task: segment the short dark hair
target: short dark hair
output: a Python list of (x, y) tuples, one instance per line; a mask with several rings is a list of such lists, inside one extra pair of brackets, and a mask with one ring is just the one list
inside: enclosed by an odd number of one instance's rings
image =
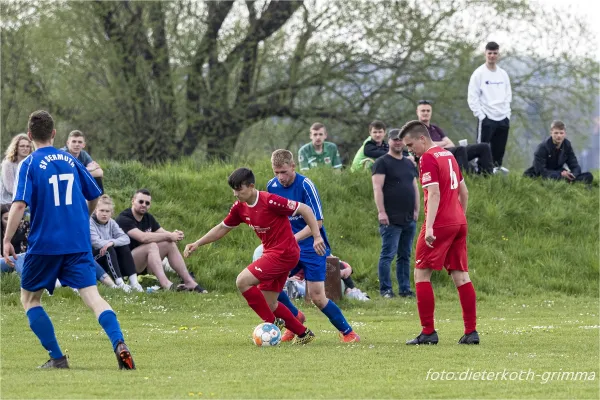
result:
[(495, 50), (499, 50), (499, 44), (495, 42), (492, 41), (487, 43), (485, 48), (486, 50), (490, 50), (494, 51)]
[(52, 133), (54, 129), (54, 122), (52, 116), (46, 111), (43, 110), (33, 111), (29, 117), (28, 126), (28, 130), (31, 134), (33, 140), (35, 141), (46, 142), (50, 140)]
[(310, 128), (310, 131), (317, 130), (321, 130), (319, 129), (324, 128), (326, 132), (326, 128), (324, 124), (319, 122), (314, 122)]
[(430, 138), (429, 132), (426, 126), (421, 122), (417, 120), (413, 120), (406, 123), (400, 130), (400, 138), (404, 140), (404, 137), (409, 136), (415, 138), (422, 135), (428, 138)]
[(369, 132), (373, 129), (382, 130), (386, 130), (386, 126), (385, 123), (379, 120), (375, 120), (369, 124)]
[(566, 127), (565, 123), (559, 120), (554, 120), (551, 124), (550, 129), (562, 130), (566, 131)]
[(247, 168), (243, 167), (235, 170), (231, 174), (228, 178), (228, 183), (231, 188), (235, 190), (239, 190), (243, 185), (248, 186), (255, 183), (255, 177), (252, 171)]
[(134, 193), (133, 198), (135, 198), (137, 194), (141, 194), (140, 193), (145, 195), (151, 197), (151, 194), (149, 190), (145, 188), (141, 188), (143, 189), (139, 189)]
[(8, 213), (10, 211), (11, 205), (10, 203), (5, 203), (7, 204), (2, 204), (0, 207), (1, 212), (0, 214), (3, 215), (6, 213)]
[(432, 105), (432, 102), (429, 100), (419, 100), (417, 104), (418, 105)]

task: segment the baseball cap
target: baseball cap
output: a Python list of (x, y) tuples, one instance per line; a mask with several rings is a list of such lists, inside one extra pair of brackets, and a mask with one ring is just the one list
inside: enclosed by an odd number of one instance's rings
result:
[(391, 140), (400, 138), (400, 129), (395, 128), (388, 130), (388, 138)]

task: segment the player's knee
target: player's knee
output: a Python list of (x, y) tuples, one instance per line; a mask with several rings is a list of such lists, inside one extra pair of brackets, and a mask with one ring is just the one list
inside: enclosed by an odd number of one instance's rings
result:
[(22, 292), (20, 297), (21, 303), (23, 307), (26, 312), (30, 309), (34, 307), (42, 305), (41, 304), (40, 299), (35, 298), (32, 293), (26, 293)]

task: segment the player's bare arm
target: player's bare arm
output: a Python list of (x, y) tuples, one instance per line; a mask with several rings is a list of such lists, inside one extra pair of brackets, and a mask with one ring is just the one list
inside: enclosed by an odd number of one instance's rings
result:
[(372, 181), (374, 194), (374, 198), (378, 212), (378, 220), (380, 224), (385, 225), (389, 225), (389, 219), (384, 206), (384, 201), (383, 188), (385, 180), (385, 174), (374, 174), (372, 177)]
[(223, 224), (224, 223), (220, 223), (214, 227), (202, 237), (196, 241), (185, 246), (184, 257), (187, 258), (199, 247), (216, 241), (220, 239), (230, 232), (235, 227), (229, 227)]
[[(298, 243), (299, 242), (311, 236), (311, 228), (307, 225), (305, 227), (294, 235)], [(321, 228), (323, 224), (322, 220), (318, 220), (317, 223), (319, 227), (319, 229)]]
[(417, 221), (419, 216), (420, 208), (420, 194), (416, 178), (414, 178), (413, 181), (413, 187), (415, 195), (415, 201), (414, 216), (414, 220)]
[(171, 242), (176, 241), (175, 238), (174, 233), (163, 231), (165, 232), (142, 232), (140, 229), (136, 228), (130, 230), (126, 233), (133, 239), (143, 244), (151, 243), (155, 243), (167, 241)]
[(433, 243), (436, 237), (434, 236), (433, 227), (438, 210), (440, 201), (440, 193), (438, 184), (433, 184), (428, 186), (427, 187), (428, 195), (427, 210), (426, 223), (426, 227), (425, 240), (428, 247), (433, 247)]
[(311, 208), (304, 204), (300, 202), (297, 211), (304, 219), (307, 224), (310, 228), (314, 239), (313, 247), (315, 251), (319, 255), (324, 255), (326, 251), (326, 247), (323, 239), (320, 234), (320, 229), (315, 216)]
[(13, 202), (10, 210), (4, 238), (3, 243), (3, 254), (5, 262), (10, 266), (14, 268), (14, 262), (8, 257), (12, 256), (17, 259), (16, 253), (12, 245), (11, 241), (23, 217), (26, 207), (26, 203), (22, 201)]
[(459, 201), (462, 207), (465, 214), (466, 216), (468, 204), (468, 190), (464, 181), (464, 180), (460, 183), (459, 188)]
[(98, 198), (88, 201), (87, 202), (88, 212), (89, 216), (91, 216), (96, 208), (97, 204), (99, 200), (99, 196)]

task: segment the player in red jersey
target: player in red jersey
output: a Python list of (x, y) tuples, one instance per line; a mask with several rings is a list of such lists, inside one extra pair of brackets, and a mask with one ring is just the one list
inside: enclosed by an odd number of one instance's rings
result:
[(445, 268), (451, 276), (457, 288), (462, 309), (465, 331), (458, 344), (479, 344), (479, 336), (476, 330), (476, 294), (468, 274), (467, 237), (467, 222), (465, 217), (468, 201), (468, 191), (460, 170), (454, 156), (448, 151), (434, 144), (431, 139), (427, 127), (419, 121), (410, 121), (402, 127), (400, 135), (408, 149), (419, 157), (420, 179), (424, 193), (425, 222), (418, 237), (415, 257), (416, 263), (414, 271), (417, 305), (422, 327), (422, 331), (415, 339), (408, 341), (407, 345), (438, 344), (438, 335), (434, 328), (434, 317), (435, 301), (430, 279), (433, 271)]
[(324, 255), (326, 248), (315, 217), (310, 207), (302, 203), (286, 199), (277, 195), (255, 189), (255, 178), (251, 170), (240, 167), (229, 176), (228, 183), (238, 201), (233, 204), (227, 217), (196, 242), (186, 245), (183, 257), (189, 257), (198, 247), (218, 240), (242, 223), (248, 224), (260, 239), (264, 248), (263, 255), (251, 264), (238, 275), (236, 285), (250, 306), (260, 318), (269, 323), (275, 323), (276, 319), (283, 319), (285, 327), (297, 335), (294, 344), (306, 344), (314, 340), (314, 334), (293, 316), (290, 310), (276, 300), (283, 289), (290, 271), (297, 265), (300, 255), (300, 250), (287, 217), (297, 214), (301, 215), (310, 227), (314, 240), (314, 248), (318, 255)]

